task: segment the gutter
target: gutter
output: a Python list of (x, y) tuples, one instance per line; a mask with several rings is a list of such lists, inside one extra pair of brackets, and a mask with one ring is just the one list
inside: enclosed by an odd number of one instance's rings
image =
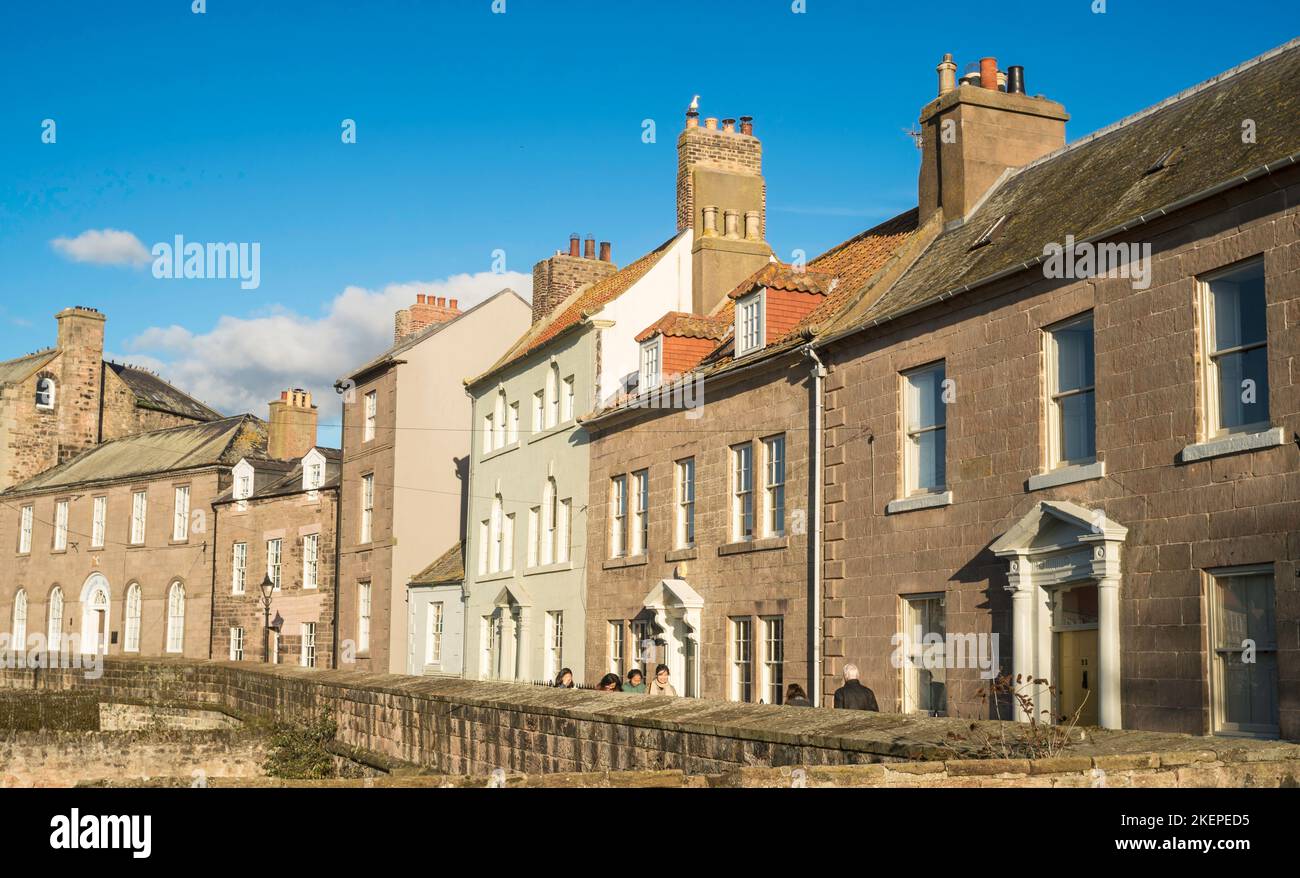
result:
[[(1139, 227), (1234, 188), (1272, 174), (1300, 162), (1300, 151), (1191, 194), (1126, 222), (1081, 239), (1076, 239), (1076, 244), (1095, 243)], [(822, 348), (849, 336), (884, 324), (972, 290), (995, 282), (1040, 265), (1048, 257), (1042, 255), (1009, 267), (980, 279), (931, 297), (904, 309), (825, 337), (813, 342), (814, 347)]]
[(803, 347), (803, 353), (814, 363), (811, 370), (812, 382), (810, 409), (811, 427), (808, 446), (809, 462), (810, 525), (808, 550), (810, 571), (809, 660), (810, 666), (809, 699), (815, 707), (822, 701), (822, 668), (823, 636), (822, 605), (822, 551), (823, 423), (824, 385), (827, 370), (811, 343)]

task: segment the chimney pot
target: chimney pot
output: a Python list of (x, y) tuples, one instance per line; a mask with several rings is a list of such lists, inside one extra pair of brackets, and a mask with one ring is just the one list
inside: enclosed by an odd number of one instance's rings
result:
[(725, 237), (729, 239), (740, 239), (739, 226), (739, 211), (732, 209), (724, 210), (725, 233)]
[(416, 299), (417, 297), (417, 304), (426, 304), (426, 294), (418, 293)]
[(711, 130), (717, 130), (718, 124), (718, 119), (715, 117), (707, 117), (705, 120), (705, 125), (706, 129)]
[(1024, 79), (1024, 68), (1020, 65), (1008, 66), (1007, 75), (1007, 92), (1017, 94), (1025, 94)]
[(980, 81), (981, 87), (991, 90), (997, 90), (998, 82), (998, 71), (996, 59), (992, 57), (981, 58), (979, 63)]
[(697, 128), (699, 125), (699, 113), (695, 110), (688, 110), (686, 116), (686, 126), (688, 129), (693, 128)]
[(604, 241), (600, 243), (599, 257), (602, 262), (611, 262), (611, 242), (607, 241)]
[(587, 259), (595, 259), (596, 257), (594, 236), (588, 235), (584, 242), (583, 257)]
[(449, 306), (451, 310), (455, 311), (459, 310), (458, 307), (458, 299), (452, 298), (454, 299), (450, 299)]
[(726, 133), (735, 133), (735, 124), (736, 120), (733, 118), (723, 119), (723, 131)]
[(761, 239), (760, 230), (760, 212), (755, 210), (745, 211), (744, 220), (745, 239), (751, 241), (757, 241)]
[(703, 221), (703, 234), (707, 237), (714, 237), (718, 236), (717, 215), (718, 207), (710, 205), (702, 207)]
[(741, 134), (748, 136), (753, 136), (753, 116), (740, 116), (740, 128)]
[(580, 254), (580, 237), (576, 232), (570, 235), (569, 250), (569, 255), (573, 257), (578, 257)]
[(939, 96), (944, 95), (956, 88), (956, 74), (957, 66), (953, 60), (952, 53), (946, 53), (940, 63), (936, 68), (939, 76)]

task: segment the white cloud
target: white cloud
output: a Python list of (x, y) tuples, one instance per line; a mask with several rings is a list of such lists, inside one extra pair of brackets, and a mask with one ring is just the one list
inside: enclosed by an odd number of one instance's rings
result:
[[(528, 301), (531, 293), (531, 275), (514, 272), (502, 273), (458, 274), (443, 280), (391, 284), (378, 291), (349, 285), (329, 303), (322, 317), (307, 317), (278, 306), (262, 314), (248, 317), (222, 316), (211, 330), (197, 333), (180, 326), (151, 327), (127, 342), (128, 362), (147, 364), (171, 383), (227, 414), (247, 412), (266, 418), (266, 404), (286, 388), (301, 387), (310, 390), (321, 409), (321, 425), (337, 423), (334, 381), (392, 346), (395, 310), (412, 306), (418, 293), (457, 299), (464, 311), (508, 286)], [(321, 441), (338, 441), (323, 429)]]
[(74, 238), (59, 237), (51, 241), (52, 248), (73, 261), (104, 265), (128, 265), (140, 267), (152, 261), (149, 252), (141, 241), (131, 232), (105, 228), (101, 230), (86, 230)]

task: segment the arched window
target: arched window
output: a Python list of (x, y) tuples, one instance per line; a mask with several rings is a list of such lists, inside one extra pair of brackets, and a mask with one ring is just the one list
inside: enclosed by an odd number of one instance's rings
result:
[(16, 592), (13, 610), (12, 641), (12, 649), (24, 649), (26, 640), (27, 628), (28, 599), (25, 589), (21, 588)]
[(554, 427), (559, 421), (560, 397), (559, 387), (560, 385), (559, 364), (552, 362), (547, 374), (547, 385), (546, 389), (547, 395), (546, 428)]
[(544, 486), (543, 507), (543, 527), (542, 564), (551, 564), (558, 560), (556, 552), (556, 530), (558, 518), (558, 492), (555, 478), (549, 476)]
[(47, 650), (51, 652), (60, 651), (63, 617), (64, 601), (61, 587), (55, 586), (49, 596), (47, 619)]
[(56, 395), (56, 387), (54, 379), (43, 375), (36, 380), (35, 404), (38, 409), (47, 410), (54, 408)]
[(499, 492), (494, 498), (491, 510), (490, 527), (489, 536), (491, 541), (489, 558), (490, 562), (489, 567), (490, 572), (495, 573), (502, 570), (503, 558), (504, 532), (503, 500)]
[(179, 653), (183, 651), (184, 631), (185, 596), (183, 585), (178, 581), (172, 583), (168, 593), (167, 612), (167, 634), (166, 651), (170, 653)]
[(133, 583), (128, 588), (125, 603), (125, 625), (124, 652), (138, 652), (140, 639), (141, 607), (142, 603), (141, 586), (137, 583)]

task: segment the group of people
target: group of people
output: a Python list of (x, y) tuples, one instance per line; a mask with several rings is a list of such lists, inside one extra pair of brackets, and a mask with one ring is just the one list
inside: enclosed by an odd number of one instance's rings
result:
[[(647, 683), (641, 670), (635, 666), (627, 672), (626, 681), (615, 673), (606, 673), (597, 685), (595, 690), (666, 696), (676, 696), (677, 692), (669, 680), (670, 673), (666, 664), (657, 664), (654, 678)], [(832, 694), (834, 708), (879, 711), (874, 692), (859, 681), (859, 670), (856, 665), (846, 664), (842, 671), (844, 684)], [(797, 683), (790, 683), (787, 687), (783, 703), (788, 706), (801, 707), (813, 706), (802, 686)], [(562, 668), (553, 684), (556, 688), (577, 688), (571, 668)]]

